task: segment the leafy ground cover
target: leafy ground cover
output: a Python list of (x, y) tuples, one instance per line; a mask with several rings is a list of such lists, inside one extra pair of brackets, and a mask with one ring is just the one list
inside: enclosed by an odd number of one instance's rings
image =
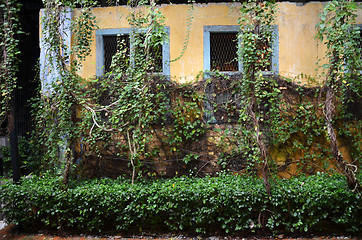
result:
[(19, 186), (10, 182), (0, 187), (0, 199), (5, 205), (3, 210), (9, 222), (20, 223), (26, 229), (34, 231), (39, 230), (91, 233), (122, 233), (133, 234), (156, 233), (178, 233), (183, 232), (193, 234), (252, 234), (267, 232), (273, 235), (284, 234), (317, 232), (342, 233), (347, 232), (356, 234), (361, 231), (361, 197), (349, 190), (344, 177), (340, 175), (317, 174), (309, 177), (303, 176), (287, 180), (272, 179), (271, 198), (266, 192), (261, 179), (244, 176), (222, 175), (218, 177), (194, 178), (183, 177), (168, 179), (159, 179), (143, 181), (132, 184), (129, 180), (122, 178), (114, 179), (97, 179), (71, 182), (66, 189), (60, 179), (46, 175), (24, 179)]

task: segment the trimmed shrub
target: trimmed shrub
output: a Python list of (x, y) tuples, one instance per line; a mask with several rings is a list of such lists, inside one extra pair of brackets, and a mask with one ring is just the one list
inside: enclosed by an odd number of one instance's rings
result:
[(84, 181), (73, 181), (68, 188), (64, 189), (60, 179), (48, 176), (34, 177), (23, 179), (20, 185), (16, 185), (9, 182), (1, 187), (0, 199), (5, 205), (3, 209), (8, 222), (21, 223), (23, 227), (34, 230), (41, 229), (86, 232), (115, 232), (119, 231), (131, 233), (154, 232), (181, 232), (215, 234), (246, 232), (262, 230), (269, 230), (273, 232), (292, 232), (325, 231), (325, 226), (333, 226), (335, 230), (342, 231), (357, 232), (361, 230), (360, 220), (361, 214), (361, 199), (359, 195), (348, 190), (344, 177), (339, 175), (330, 176), (323, 174), (318, 174), (314, 176), (294, 178), (287, 180), (274, 180), (272, 184), (272, 198), (267, 196), (261, 179), (245, 176), (224, 175), (219, 177), (193, 178), (183, 177), (140, 182), (132, 185), (129, 180), (121, 178), (115, 180), (107, 179), (96, 179)]

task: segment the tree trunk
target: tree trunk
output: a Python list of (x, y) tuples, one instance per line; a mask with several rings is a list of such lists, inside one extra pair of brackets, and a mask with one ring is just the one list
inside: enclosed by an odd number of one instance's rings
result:
[(16, 123), (16, 101), (15, 90), (13, 90), (12, 95), (12, 97), (10, 101), (10, 111), (8, 119), (9, 121), (10, 142), (12, 168), (13, 172), (13, 181), (17, 184), (20, 180), (20, 164), (18, 152), (18, 139)]

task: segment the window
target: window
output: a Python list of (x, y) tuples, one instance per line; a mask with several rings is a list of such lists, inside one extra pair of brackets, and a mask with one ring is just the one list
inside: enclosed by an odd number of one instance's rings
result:
[[(235, 25), (216, 25), (212, 26), (204, 26), (204, 71), (217, 70), (230, 73), (242, 71), (242, 63), (237, 58), (237, 47), (238, 43), (237, 36), (239, 30), (239, 26)], [(270, 61), (271, 62), (270, 66), (266, 66), (266, 68), (261, 70), (267, 73), (272, 71), (277, 73), (279, 70), (279, 53), (278, 44), (279, 40), (278, 33), (278, 26), (274, 26), (274, 37), (272, 42), (272, 46), (273, 52)], [(264, 45), (260, 47), (267, 47), (268, 42), (267, 40), (262, 42)]]
[(125, 59), (129, 59), (130, 49), (130, 38), (129, 34), (123, 34), (125, 35), (121, 35), (113, 36), (115, 35), (107, 36), (103, 36), (103, 40), (104, 58), (104, 72), (110, 72), (110, 68), (112, 60), (112, 58), (116, 53), (116, 52), (122, 48), (127, 55), (129, 57)]
[(241, 64), (237, 60), (237, 34), (240, 26), (232, 26), (204, 26), (204, 71), (217, 70), (224, 72), (233, 72), (241, 70)]
[[(138, 50), (133, 46), (132, 29), (130, 28), (123, 28), (119, 29), (108, 29), (96, 30), (96, 75), (101, 76), (105, 73), (110, 71), (110, 67), (112, 60), (113, 55), (122, 47), (125, 53), (130, 57), (125, 59), (131, 59), (131, 50)], [(154, 62), (154, 69), (151, 71), (166, 75), (170, 75), (170, 70), (169, 63), (170, 55), (169, 44), (165, 43), (161, 46), (159, 46), (151, 50), (151, 55)], [(166, 32), (169, 36), (169, 27), (166, 27)]]
[[(233, 81), (239, 78), (242, 71), (242, 62), (238, 60), (237, 47), (238, 49), (238, 40), (237, 35), (239, 31), (239, 26), (235, 25), (222, 26), (204, 26), (204, 71), (217, 70), (229, 75), (227, 79)], [(204, 102), (204, 119), (210, 123), (227, 123), (237, 121), (238, 115), (236, 109), (241, 109), (239, 98), (241, 97), (236, 94), (233, 94), (230, 89), (221, 91), (217, 86), (217, 80), (216, 82), (212, 82), (205, 87), (206, 99)], [(264, 66), (260, 66), (260, 70), (265, 74), (278, 73), (279, 69), (279, 48), (278, 26), (273, 26), (273, 40), (265, 39), (259, 42), (259, 48), (269, 49), (271, 43), (273, 52), (270, 60), (270, 65)], [(231, 108), (234, 113), (229, 115), (227, 115)], [(215, 104), (218, 106), (215, 108)]]
[(210, 64), (211, 70), (228, 71), (237, 71), (239, 70), (237, 58), (237, 33), (233, 32), (210, 32)]

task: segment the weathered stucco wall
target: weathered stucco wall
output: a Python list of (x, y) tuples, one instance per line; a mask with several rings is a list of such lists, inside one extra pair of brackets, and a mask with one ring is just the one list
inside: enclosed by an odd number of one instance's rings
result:
[[(303, 74), (312, 76), (316, 76), (316, 64), (318, 58), (323, 58), (325, 47), (324, 45), (319, 45), (315, 38), (316, 32), (315, 26), (319, 20), (319, 16), (325, 3), (317, 2), (311, 2), (299, 7), (296, 3), (283, 2), (278, 4), (278, 11), (276, 24), (279, 28), (279, 71), (282, 76), (288, 76), (293, 77)], [(204, 69), (203, 56), (203, 27), (207, 25), (236, 25), (240, 15), (238, 3), (215, 3), (211, 4), (196, 4), (191, 14), (193, 18), (188, 47), (183, 56), (177, 61), (171, 63), (170, 70), (172, 79), (181, 82), (193, 81), (198, 73)], [(170, 27), (170, 59), (174, 59), (181, 55), (186, 36), (187, 17), (190, 13), (190, 7), (187, 5), (162, 5), (158, 6), (166, 18), (165, 25)], [(99, 29), (126, 28), (130, 27), (126, 18), (131, 8), (124, 6), (114, 7), (94, 8), (93, 12), (98, 22)], [(94, 39), (92, 47), (92, 55), (85, 61), (80, 73), (83, 77), (93, 77), (96, 73), (96, 42), (94, 33)], [(360, 10), (358, 19), (358, 23), (362, 23), (362, 13)]]

